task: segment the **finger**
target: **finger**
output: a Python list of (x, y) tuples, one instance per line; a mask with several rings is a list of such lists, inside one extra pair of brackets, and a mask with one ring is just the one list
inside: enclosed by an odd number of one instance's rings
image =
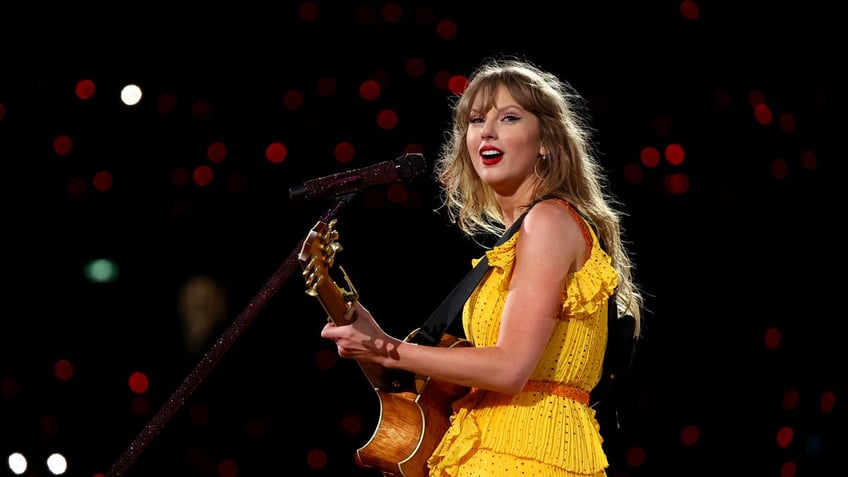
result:
[(332, 323), (325, 324), (321, 331), (320, 336), (324, 338), (330, 338), (330, 331), (336, 326)]

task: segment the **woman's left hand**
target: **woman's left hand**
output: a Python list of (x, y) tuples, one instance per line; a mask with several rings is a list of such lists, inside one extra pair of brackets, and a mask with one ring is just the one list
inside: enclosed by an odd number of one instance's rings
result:
[(322, 337), (334, 341), (338, 349), (339, 356), (346, 358), (364, 361), (382, 362), (388, 359), (397, 359), (395, 352), (400, 340), (392, 337), (385, 333), (378, 325), (369, 311), (358, 302), (355, 302), (354, 321), (350, 324), (339, 326), (329, 321), (320, 332)]

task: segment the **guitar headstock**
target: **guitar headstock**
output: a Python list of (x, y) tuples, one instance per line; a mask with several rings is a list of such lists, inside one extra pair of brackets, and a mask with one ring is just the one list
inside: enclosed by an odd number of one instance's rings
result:
[(354, 305), (358, 299), (358, 295), (343, 268), (339, 267), (348, 289), (340, 287), (332, 278), (330, 272), (335, 262), (336, 254), (342, 250), (342, 245), (338, 242), (339, 234), (335, 228), (336, 220), (334, 219), (328, 223), (319, 220), (305, 238), (298, 257), (300, 263), (303, 269), (303, 276), (307, 285), (306, 293), (318, 298), (328, 315), (328, 319), (338, 325), (349, 324), (355, 320), (354, 311)]

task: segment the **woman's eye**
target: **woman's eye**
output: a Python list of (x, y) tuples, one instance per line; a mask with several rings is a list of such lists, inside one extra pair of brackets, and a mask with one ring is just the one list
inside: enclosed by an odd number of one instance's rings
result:
[(484, 121), (483, 120), (482, 117), (474, 117), (470, 118), (469, 122), (473, 124), (479, 123)]
[(513, 122), (518, 120), (521, 118), (519, 117), (520, 116), (509, 114), (503, 116), (502, 120), (506, 122)]

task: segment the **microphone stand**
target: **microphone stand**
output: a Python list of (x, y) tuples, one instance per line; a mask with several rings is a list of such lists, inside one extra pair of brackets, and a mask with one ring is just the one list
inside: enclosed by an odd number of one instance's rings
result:
[[(210, 348), (195, 367), (116, 461), (107, 473), (106, 477), (122, 477), (126, 471), (137, 459), (140, 454), (188, 399), (225, 353), (264, 307), (270, 299), (288, 279), (295, 269), (299, 267), (298, 255), (303, 243), (302, 239), (295, 248), (245, 308)], [(320, 221), (329, 222), (337, 216), (342, 207), (352, 199), (356, 191), (335, 198), (335, 202), (321, 217)]]

